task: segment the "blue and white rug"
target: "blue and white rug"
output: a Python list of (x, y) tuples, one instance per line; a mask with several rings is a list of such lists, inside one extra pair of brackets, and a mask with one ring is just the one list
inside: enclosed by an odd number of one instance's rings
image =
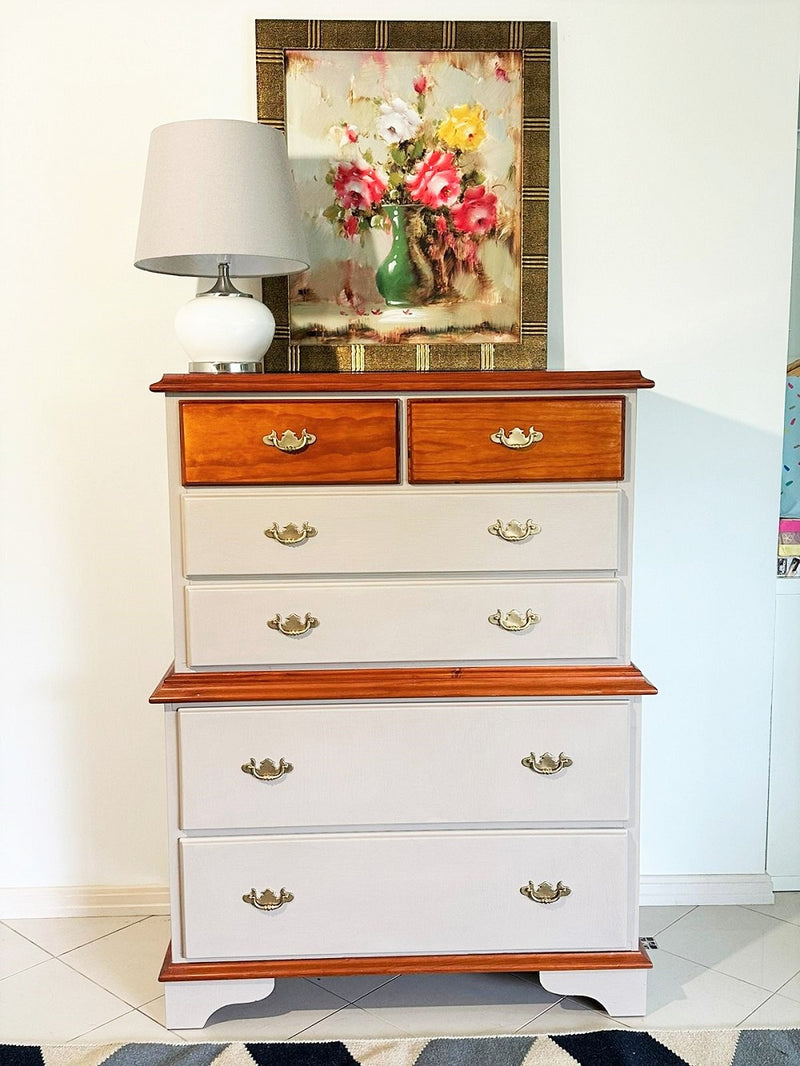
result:
[(225, 1066), (777, 1066), (800, 1066), (800, 1029), (781, 1030), (711, 1030), (638, 1032), (627, 1030), (604, 1030), (590, 1033), (459, 1038), (417, 1038), (315, 1042), (183, 1044), (138, 1044), (0, 1045), (0, 1066)]

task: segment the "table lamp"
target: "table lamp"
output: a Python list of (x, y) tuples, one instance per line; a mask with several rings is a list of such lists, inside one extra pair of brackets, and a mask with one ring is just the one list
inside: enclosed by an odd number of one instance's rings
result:
[(284, 137), (278, 130), (247, 121), (202, 119), (170, 123), (153, 129), (148, 156), (134, 266), (151, 272), (217, 279), (214, 285), (179, 309), (174, 323), (178, 339), (190, 358), (190, 372), (259, 372), (275, 331), (274, 316), (264, 304), (234, 287), (230, 279), (290, 274), (308, 268), (309, 260)]

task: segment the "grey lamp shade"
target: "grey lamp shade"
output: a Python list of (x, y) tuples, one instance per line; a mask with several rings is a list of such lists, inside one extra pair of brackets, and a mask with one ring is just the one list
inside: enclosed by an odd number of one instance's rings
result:
[(149, 271), (198, 277), (217, 277), (219, 262), (228, 262), (232, 277), (259, 277), (294, 273), (308, 267), (309, 260), (284, 138), (276, 129), (245, 121), (200, 119), (171, 123), (157, 127), (151, 135), (134, 266)]

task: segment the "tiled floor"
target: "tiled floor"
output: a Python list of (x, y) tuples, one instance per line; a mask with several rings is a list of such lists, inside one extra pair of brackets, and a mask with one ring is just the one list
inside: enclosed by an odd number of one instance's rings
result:
[(800, 1027), (800, 893), (781, 893), (772, 906), (642, 908), (641, 934), (657, 938), (648, 988), (648, 1016), (613, 1020), (588, 999), (559, 997), (544, 990), (534, 975), (416, 975), (278, 980), (274, 994), (258, 1003), (222, 1008), (203, 1030), (171, 1032), (164, 1028), (164, 1003), (156, 977), (170, 933), (167, 917), (66, 918), (11, 920), (0, 923), (0, 1042), (22, 1043), (59, 1042), (106, 1043), (134, 1041), (214, 1041), (354, 1038), (555, 1032), (605, 1028)]

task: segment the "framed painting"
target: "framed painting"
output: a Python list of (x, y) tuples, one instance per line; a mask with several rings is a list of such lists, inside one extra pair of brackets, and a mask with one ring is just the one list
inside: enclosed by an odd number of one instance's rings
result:
[(258, 121), (284, 131), (312, 262), (308, 270), (290, 278), (264, 278), (264, 299), (276, 315), (276, 337), (264, 363), (267, 371), (302, 371), (538, 369), (546, 368), (550, 46), (550, 23), (258, 20), (256, 26)]

